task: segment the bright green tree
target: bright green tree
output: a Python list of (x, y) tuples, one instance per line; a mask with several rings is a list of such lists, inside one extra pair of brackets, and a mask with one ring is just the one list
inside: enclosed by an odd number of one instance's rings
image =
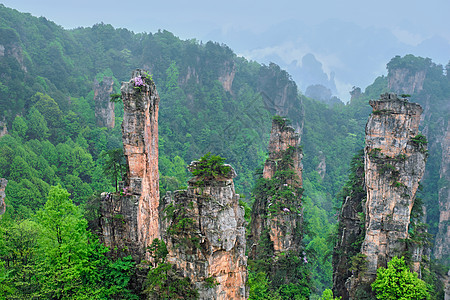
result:
[(427, 287), (425, 282), (418, 278), (417, 274), (410, 271), (405, 262), (403, 256), (402, 258), (394, 257), (388, 264), (388, 268), (384, 268), (382, 267), (377, 270), (377, 277), (374, 283), (372, 283), (372, 288), (376, 293), (377, 299), (390, 300), (417, 300), (430, 299), (430, 296), (427, 290)]

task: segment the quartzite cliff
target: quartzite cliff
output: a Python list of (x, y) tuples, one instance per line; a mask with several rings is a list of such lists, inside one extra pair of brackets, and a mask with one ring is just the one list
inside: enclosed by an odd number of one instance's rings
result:
[[(379, 100), (368, 102), (374, 108), (366, 126), (366, 144), (364, 152), (364, 182), (366, 194), (366, 200), (363, 207), (365, 218), (365, 235), (360, 252), (365, 256), (367, 271), (355, 274), (347, 280), (346, 287), (350, 295), (350, 299), (355, 299), (359, 288), (367, 287), (375, 278), (378, 267), (386, 267), (388, 262), (395, 256), (400, 256), (406, 251), (412, 251), (412, 261), (414, 271), (419, 271), (422, 257), (420, 248), (407, 249), (405, 241), (410, 237), (408, 231), (410, 226), (411, 214), (420, 180), (424, 173), (427, 154), (426, 143), (426, 138), (418, 132), (422, 108), (417, 103), (410, 103), (405, 99), (399, 98), (394, 94), (383, 94)], [(366, 292), (370, 292), (370, 288), (366, 288)]]
[[(276, 190), (275, 195), (263, 194), (256, 198), (252, 210), (251, 233), (249, 239), (249, 257), (254, 259), (258, 256), (257, 252), (257, 248), (264, 234), (268, 234), (270, 240), (273, 244), (273, 250), (275, 255), (290, 251), (297, 252), (300, 250), (302, 234), (301, 233), (302, 215), (301, 198), (302, 176), (302, 152), (299, 146), (300, 135), (295, 132), (294, 128), (288, 125), (286, 119), (277, 117), (273, 120), (269, 145), (269, 158), (266, 160), (263, 171), (263, 178), (269, 180), (277, 178), (281, 175), (279, 186), (273, 188)], [(282, 172), (287, 172), (287, 176), (283, 176)], [(289, 197), (284, 197), (280, 194), (289, 195)]]
[(159, 237), (159, 216), (158, 212), (159, 200), (158, 146), (158, 109), (160, 100), (153, 81), (141, 69), (133, 72), (131, 80), (123, 83), (121, 89), (124, 106), (124, 115), (122, 127), (124, 153), (127, 163), (127, 173), (125, 182), (120, 194), (107, 194), (102, 201), (102, 216), (101, 223), (105, 245), (112, 249), (116, 247), (120, 249), (127, 249), (138, 262), (146, 256), (146, 248), (152, 243), (153, 239)]
[[(248, 295), (247, 278), (247, 259), (245, 253), (245, 230), (244, 209), (239, 204), (239, 195), (235, 193), (233, 179), (236, 175), (230, 165), (229, 173), (223, 177), (210, 180), (206, 180), (196, 177), (190, 180), (188, 189), (168, 193), (161, 204), (161, 227), (162, 237), (167, 245), (168, 253), (167, 261), (174, 265), (181, 276), (188, 277), (198, 290), (200, 299), (247, 299)], [(190, 166), (191, 170), (197, 168), (197, 162), (193, 162)]]
[(98, 82), (96, 78), (94, 81), (94, 92), (95, 114), (97, 125), (100, 127), (114, 128), (115, 123), (114, 102), (110, 102), (110, 95), (113, 93), (114, 81), (112, 77), (108, 77), (104, 76), (101, 82)]
[(5, 199), (6, 195), (5, 192), (7, 184), (8, 181), (6, 179), (2, 178), (0, 178), (0, 216), (4, 214), (6, 209)]

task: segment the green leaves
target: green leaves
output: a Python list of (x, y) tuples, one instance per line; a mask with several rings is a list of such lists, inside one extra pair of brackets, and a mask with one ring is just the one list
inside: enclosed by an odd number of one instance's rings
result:
[(221, 178), (227, 176), (231, 170), (231, 166), (225, 166), (224, 163), (225, 159), (217, 155), (213, 155), (209, 152), (202, 157), (201, 157), (197, 164), (192, 170), (192, 174), (197, 177), (201, 180), (211, 180)]
[(419, 279), (417, 273), (412, 273), (406, 265), (403, 256), (402, 258), (394, 257), (388, 264), (388, 268), (379, 268), (377, 271), (377, 277), (374, 283), (372, 283), (372, 288), (376, 293), (377, 299), (390, 300), (419, 300), (430, 299), (425, 282)]

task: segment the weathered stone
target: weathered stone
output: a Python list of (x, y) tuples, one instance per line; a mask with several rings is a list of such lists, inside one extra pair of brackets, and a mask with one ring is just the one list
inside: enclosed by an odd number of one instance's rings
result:
[(5, 192), (7, 184), (8, 181), (6, 179), (2, 178), (0, 178), (0, 216), (4, 214), (6, 209), (5, 199), (6, 195)]
[[(247, 276), (247, 259), (245, 255), (245, 230), (244, 209), (239, 204), (239, 195), (235, 193), (233, 179), (235, 172), (231, 169), (230, 175), (220, 179), (203, 182), (200, 187), (197, 178), (190, 180), (188, 190), (166, 194), (162, 201), (160, 209), (161, 216), (161, 235), (167, 246), (168, 252), (167, 261), (173, 264), (182, 275), (189, 278), (199, 291), (199, 299), (246, 299), (248, 295), (248, 290), (246, 286)], [(181, 229), (176, 226), (187, 220), (187, 225)], [(208, 287), (207, 279), (218, 284)], [(196, 162), (192, 162), (191, 168), (195, 168)]]
[(364, 180), (364, 154), (362, 154), (351, 162), (355, 164), (355, 178), (348, 196), (344, 199), (339, 217), (338, 237), (334, 248), (332, 260), (333, 262), (333, 293), (336, 297), (340, 296), (344, 299), (349, 299), (349, 290), (352, 290), (356, 280), (347, 280), (352, 276), (351, 267), (351, 258), (360, 252), (361, 238), (364, 239), (364, 232), (363, 228), (364, 224), (362, 217), (363, 211), (363, 204), (366, 198), (366, 194)]
[(110, 77), (105, 76), (100, 83), (94, 78), (94, 94), (95, 112), (95, 116), (97, 121), (97, 125), (100, 127), (114, 128), (115, 123), (114, 102), (110, 102), (110, 96), (113, 92), (114, 80)]
[(365, 225), (365, 239), (362, 246), (361, 252), (367, 256), (367, 272), (362, 281), (369, 282), (375, 278), (377, 268), (386, 266), (387, 262), (405, 250), (405, 245), (402, 241), (409, 237), (408, 228), (410, 221), (411, 212), (419, 182), (424, 174), (426, 158), (426, 145), (414, 142), (413, 138), (417, 135), (422, 109), (418, 104), (408, 102), (404, 99), (400, 99), (394, 94), (384, 94), (379, 101), (370, 101), (373, 111), (366, 126), (365, 169), (365, 187), (367, 191), (367, 199), (365, 207), (366, 220)]
[[(267, 231), (273, 244), (275, 256), (276, 255), (290, 251), (297, 252), (301, 249), (301, 227), (302, 221), (301, 194), (298, 194), (293, 204), (289, 202), (292, 200), (278, 200), (280, 203), (275, 203), (270, 196), (255, 199), (252, 211), (252, 222), (250, 227), (251, 233), (249, 237), (249, 258), (256, 259), (256, 248), (262, 236), (263, 232)], [(300, 137), (293, 127), (286, 125), (286, 119), (273, 119), (271, 134), (269, 144), (269, 158), (266, 160), (263, 171), (263, 178), (268, 179), (272, 179), (276, 172), (279, 171), (281, 162), (287, 156), (292, 163), (288, 168), (294, 171), (294, 176), (295, 180), (288, 179), (283, 182), (281, 188), (291, 186), (295, 188), (302, 188), (302, 171), (303, 167), (301, 161), (303, 155), (299, 145)], [(278, 206), (279, 211), (269, 213), (272, 205), (274, 207)], [(299, 213), (289, 208), (295, 208)]]
[[(105, 195), (102, 204), (102, 216), (101, 223), (105, 245), (113, 249), (117, 247), (121, 249), (128, 249), (127, 253), (132, 254), (136, 261), (147, 258), (146, 248), (152, 243), (153, 239), (159, 237), (159, 215), (158, 211), (159, 201), (158, 145), (158, 117), (159, 97), (152, 79), (145, 78), (146, 73), (140, 69), (133, 72), (131, 80), (123, 83), (121, 88), (124, 107), (124, 116), (122, 125), (124, 152), (127, 162), (127, 177), (120, 195)], [(143, 80), (143, 85), (135, 88), (135, 81), (140, 76)]]
[(439, 191), (439, 212), (440, 210), (439, 229), (435, 243), (434, 254), (436, 258), (442, 260), (445, 264), (450, 265), (450, 189), (450, 122), (448, 122), (445, 132), (441, 141), (442, 147), (442, 156), (440, 172), (440, 180), (443, 184)]
[(410, 70), (406, 68), (399, 68), (395, 69), (390, 69), (388, 79), (388, 89), (397, 93), (402, 94), (411, 94), (417, 93), (423, 90), (423, 86), (426, 75), (426, 71), (422, 70), (415, 72)]

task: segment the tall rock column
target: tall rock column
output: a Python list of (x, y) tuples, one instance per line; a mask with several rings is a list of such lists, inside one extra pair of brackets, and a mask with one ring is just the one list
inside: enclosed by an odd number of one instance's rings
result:
[[(263, 171), (264, 185), (270, 185), (274, 194), (266, 194), (262, 192), (265, 188), (263, 186), (257, 187), (255, 194), (255, 200), (252, 212), (251, 234), (249, 238), (249, 242), (250, 250), (249, 257), (254, 259), (258, 256), (257, 249), (261, 239), (267, 234), (273, 244), (273, 250), (275, 255), (289, 251), (298, 252), (300, 248), (301, 240), (301, 229), (302, 217), (301, 198), (302, 176), (302, 152), (299, 146), (300, 135), (295, 132), (294, 128), (288, 125), (286, 119), (279, 117), (275, 117), (272, 124), (271, 134), (269, 144), (269, 158), (266, 160)], [(279, 183), (275, 184), (275, 179), (279, 179)], [(272, 187), (273, 184), (277, 185)]]
[[(400, 254), (405, 250), (404, 240), (409, 237), (408, 232), (410, 221), (411, 212), (419, 182), (424, 174), (426, 158), (426, 138), (418, 133), (419, 122), (422, 109), (418, 104), (410, 103), (405, 99), (400, 99), (394, 94), (383, 94), (380, 100), (368, 102), (374, 108), (366, 126), (365, 169), (365, 186), (367, 193), (367, 200), (365, 206), (365, 237), (361, 251), (367, 258), (367, 270), (362, 282), (371, 282), (375, 278), (378, 267), (386, 267), (388, 261)], [(417, 269), (418, 261), (413, 269)]]
[(115, 124), (115, 120), (114, 103), (110, 101), (110, 96), (113, 92), (114, 80), (110, 77), (105, 76), (101, 82), (98, 82), (97, 79), (94, 79), (94, 94), (95, 112), (95, 116), (97, 121), (97, 125), (100, 127), (114, 128)]
[(159, 215), (158, 211), (159, 201), (158, 145), (158, 109), (160, 99), (153, 82), (146, 72), (138, 69), (133, 72), (131, 80), (123, 83), (121, 89), (124, 106), (124, 116), (122, 125), (124, 154), (127, 162), (127, 175), (125, 183), (119, 194), (110, 194), (104, 195), (101, 211), (102, 216), (101, 223), (103, 234), (104, 243), (111, 248), (127, 249), (137, 261), (147, 257), (146, 248), (152, 243), (153, 239), (159, 237)]
[(8, 181), (6, 179), (2, 178), (0, 178), (0, 216), (4, 214), (6, 209), (5, 199), (6, 195), (5, 192), (7, 184)]
[(434, 254), (437, 259), (442, 259), (446, 265), (450, 265), (450, 194), (450, 122), (448, 122), (444, 137), (441, 142), (442, 144), (442, 164), (440, 170), (440, 178), (443, 184), (439, 191), (439, 212), (440, 210), (439, 229), (435, 243)]
[[(197, 176), (190, 180), (188, 189), (168, 193), (161, 202), (161, 228), (162, 238), (166, 242), (168, 251), (167, 262), (174, 265), (180, 276), (189, 278), (199, 293), (199, 299), (247, 299), (248, 291), (246, 286), (247, 276), (247, 258), (245, 254), (245, 230), (244, 209), (239, 204), (239, 195), (235, 193), (233, 179), (236, 175), (234, 170), (228, 165), (224, 165), (229, 168), (228, 174), (212, 179), (206, 180)], [(193, 162), (190, 166), (191, 171), (198, 168), (198, 162)]]

